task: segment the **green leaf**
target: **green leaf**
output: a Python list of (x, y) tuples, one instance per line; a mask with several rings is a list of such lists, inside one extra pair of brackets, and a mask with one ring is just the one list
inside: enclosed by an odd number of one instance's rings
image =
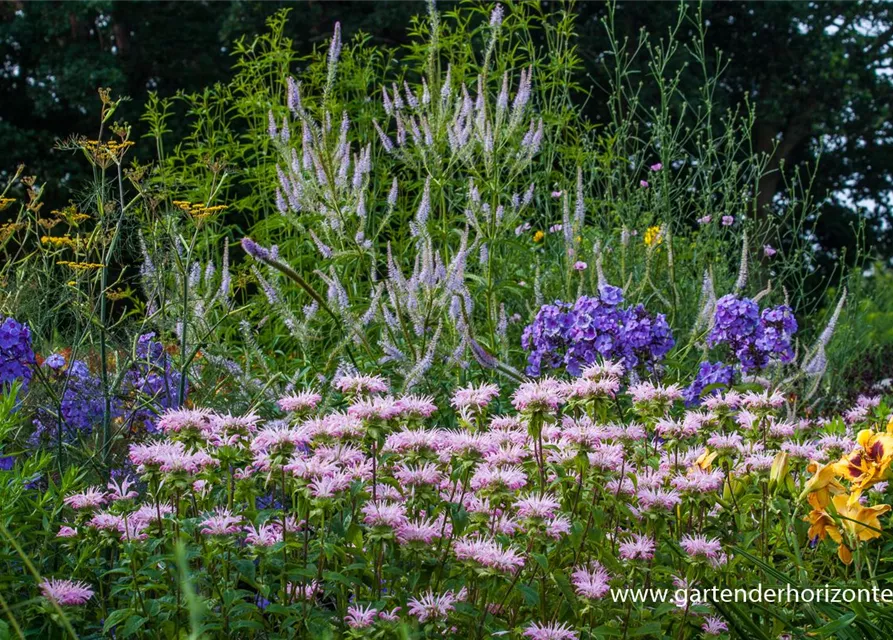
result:
[(657, 621), (652, 621), (641, 626), (629, 632), (629, 636), (632, 637), (659, 635), (661, 631), (661, 624)]
[(128, 609), (121, 609), (111, 612), (106, 619), (103, 628), (103, 633), (108, 633), (110, 629), (118, 625), (128, 618), (134, 613), (132, 609), (126, 608)]

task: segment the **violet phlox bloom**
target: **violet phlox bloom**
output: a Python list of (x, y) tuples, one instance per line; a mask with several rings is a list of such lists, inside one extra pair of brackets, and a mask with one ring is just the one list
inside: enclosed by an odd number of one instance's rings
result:
[(418, 598), (409, 598), (407, 611), (410, 616), (416, 617), (419, 621), (423, 623), (429, 620), (446, 620), (451, 612), (455, 610), (454, 604), (457, 599), (455, 595), (451, 590), (437, 596), (430, 590)]
[(621, 542), (618, 548), (620, 557), (625, 560), (651, 560), (655, 554), (656, 544), (654, 539), (644, 534), (632, 533), (628, 538)]
[(576, 567), (571, 577), (571, 581), (577, 594), (585, 598), (592, 600), (597, 600), (603, 598), (610, 589), (610, 584), (611, 576), (603, 566), (596, 561), (592, 561), (588, 565)]
[(533, 640), (579, 640), (578, 634), (573, 631), (572, 627), (565, 623), (559, 623), (555, 622), (549, 623), (544, 623), (535, 622), (525, 628), (522, 635)]
[(244, 522), (242, 516), (233, 515), (231, 511), (227, 508), (222, 508), (213, 514), (207, 517), (200, 523), (202, 535), (230, 535), (242, 532)]
[(44, 597), (55, 602), (61, 606), (78, 606), (86, 604), (94, 595), (94, 592), (85, 582), (59, 579), (44, 579), (39, 586)]

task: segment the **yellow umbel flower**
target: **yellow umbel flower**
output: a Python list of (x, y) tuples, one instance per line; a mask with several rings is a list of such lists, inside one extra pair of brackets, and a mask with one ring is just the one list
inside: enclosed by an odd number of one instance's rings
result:
[(663, 234), (661, 226), (651, 226), (645, 231), (644, 240), (645, 245), (649, 247), (654, 247), (662, 243), (663, 239)]
[(66, 266), (75, 271), (87, 271), (99, 269), (104, 267), (104, 264), (94, 263), (63, 261), (58, 261), (57, 264), (62, 266)]
[(0, 211), (5, 210), (11, 203), (15, 202), (15, 198), (0, 197)]
[(197, 221), (202, 221), (226, 209), (228, 205), (219, 205), (209, 206), (202, 203), (191, 203), (187, 201), (178, 201), (172, 201), (172, 204), (183, 211), (188, 214)]
[(877, 505), (873, 507), (865, 507), (858, 503), (852, 504), (849, 496), (842, 494), (832, 497), (833, 512), (829, 512), (823, 509), (814, 509), (806, 519), (810, 524), (808, 535), (810, 539), (817, 537), (822, 541), (827, 536), (838, 544), (838, 558), (848, 566), (852, 561), (852, 551), (858, 544), (881, 536), (881, 526), (879, 517), (891, 510), (891, 506), (886, 504)]

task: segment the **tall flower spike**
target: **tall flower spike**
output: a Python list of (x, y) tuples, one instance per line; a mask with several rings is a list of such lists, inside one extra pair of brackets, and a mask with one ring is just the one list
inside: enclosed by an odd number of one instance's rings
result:
[(847, 289), (844, 288), (839, 301), (831, 318), (819, 338), (819, 343), (823, 346), (828, 346), (835, 329), (847, 297)]
[(743, 233), (741, 255), (738, 276), (735, 285), (735, 291), (742, 291), (746, 285), (748, 276), (748, 254), (747, 256), (748, 242), (747, 232), (746, 229)]
[(578, 166), (577, 169), (576, 195), (575, 210), (575, 218), (574, 222), (575, 228), (578, 232), (582, 230), (585, 220), (585, 205), (583, 193), (583, 184), (582, 167)]

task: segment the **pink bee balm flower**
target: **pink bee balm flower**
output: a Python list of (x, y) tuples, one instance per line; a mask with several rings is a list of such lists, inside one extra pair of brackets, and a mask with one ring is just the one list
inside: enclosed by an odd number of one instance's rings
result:
[(386, 622), (395, 622), (399, 621), (399, 613), (402, 607), (396, 607), (389, 611), (383, 610), (379, 612), (379, 619)]
[(452, 398), (452, 406), (459, 410), (475, 409), (475, 410), (484, 408), (489, 405), (491, 401), (499, 396), (499, 387), (494, 384), (482, 384), (477, 387), (473, 386), (457, 389)]
[(281, 526), (269, 523), (257, 526), (251, 525), (246, 526), (244, 530), (247, 534), (245, 538), (245, 542), (250, 545), (265, 547), (272, 546), (278, 542), (282, 541)]
[(587, 263), (582, 261), (578, 261), (574, 263), (573, 268), (578, 271), (583, 271), (587, 269)]
[(605, 361), (591, 365), (583, 370), (582, 377), (586, 379), (595, 380), (606, 378), (618, 378), (622, 377), (625, 371), (625, 367), (620, 363), (614, 362), (610, 360)]
[(680, 541), (680, 545), (687, 554), (692, 557), (702, 557), (708, 559), (719, 558), (722, 554), (722, 547), (720, 541), (716, 538), (709, 538), (699, 535), (693, 535), (685, 534)]
[(494, 540), (470, 536), (466, 536), (454, 541), (453, 551), (458, 560), (470, 561), (495, 570), (507, 573), (514, 573), (524, 565), (524, 558), (513, 549), (504, 549)]
[(532, 495), (519, 500), (516, 504), (518, 512), (518, 516), (522, 518), (531, 518), (548, 519), (553, 517), (560, 507), (560, 501), (552, 495), (536, 496)]
[(411, 466), (403, 464), (394, 472), (394, 476), (404, 486), (437, 485), (441, 480), (443, 475), (432, 463), (424, 463), (423, 465), (417, 466)]
[(170, 409), (161, 415), (157, 423), (157, 427), (165, 434), (184, 432), (199, 433), (205, 430), (210, 423), (213, 414), (210, 410), (204, 409)]
[(288, 583), (286, 586), (286, 591), (292, 601), (312, 601), (322, 591), (320, 583), (316, 580), (312, 580), (307, 584), (300, 584)]
[(572, 575), (571, 580), (578, 595), (593, 600), (601, 599), (610, 589), (609, 583), (611, 576), (600, 563), (593, 561), (587, 566), (583, 566), (576, 568)]
[(560, 540), (564, 536), (570, 534), (571, 522), (567, 516), (559, 515), (548, 521), (546, 525), (546, 534), (550, 537), (556, 540)]
[(333, 386), (343, 393), (358, 394), (368, 394), (385, 393), (389, 390), (389, 385), (382, 377), (378, 376), (355, 374), (357, 375), (343, 375), (335, 379)]
[(653, 558), (656, 545), (653, 539), (645, 535), (634, 533), (625, 541), (619, 545), (619, 553), (621, 558), (625, 560), (649, 560)]
[(361, 509), (364, 516), (364, 523), (373, 527), (386, 527), (392, 529), (397, 529), (407, 523), (406, 509), (403, 505), (391, 503), (377, 503), (367, 502)]
[(539, 381), (522, 383), (515, 392), (512, 399), (513, 406), (519, 411), (555, 411), (565, 400), (565, 385), (554, 378), (546, 378)]
[(727, 631), (728, 631), (728, 626), (719, 618), (712, 616), (706, 616), (701, 628), (707, 636), (718, 636)]
[(63, 502), (67, 505), (75, 509), (90, 509), (99, 507), (106, 503), (108, 499), (108, 495), (97, 487), (91, 487), (84, 491), (84, 492), (73, 494), (65, 498)]
[(401, 415), (405, 418), (427, 418), (436, 412), (438, 408), (434, 402), (432, 397), (428, 396), (407, 395), (397, 399), (396, 405)]
[(429, 620), (446, 620), (450, 612), (454, 610), (454, 604), (456, 600), (456, 596), (450, 591), (440, 595), (435, 596), (432, 591), (429, 591), (419, 599), (413, 598), (408, 601), (408, 614), (416, 618), (421, 622), (425, 622)]
[(558, 190), (551, 192), (551, 197), (556, 198), (556, 199), (561, 197), (563, 193), (562, 191)]
[(310, 411), (316, 408), (322, 400), (322, 396), (318, 393), (312, 390), (306, 390), (282, 397), (276, 402), (280, 409), (287, 412), (296, 412), (298, 413)]
[(62, 526), (57, 534), (57, 538), (72, 538), (77, 536), (77, 529), (69, 526)]
[(378, 616), (379, 611), (371, 606), (365, 607), (358, 605), (352, 605), (347, 608), (347, 615), (344, 619), (348, 626), (355, 629), (363, 629), (372, 625)]
[(132, 499), (137, 497), (138, 493), (130, 488), (134, 485), (129, 480), (125, 479), (122, 481), (113, 480), (108, 483), (107, 488), (109, 492), (107, 496), (110, 501), (118, 501)]
[(244, 524), (243, 520), (241, 516), (234, 516), (229, 509), (224, 508), (201, 522), (202, 527), (201, 532), (204, 535), (228, 535), (241, 532)]
[(535, 622), (525, 629), (523, 636), (536, 640), (579, 640), (579, 636), (565, 623), (549, 623), (543, 624)]
[(85, 583), (78, 581), (50, 579), (44, 579), (40, 586), (43, 596), (53, 601), (62, 606), (77, 606), (85, 604), (94, 595), (94, 591)]

